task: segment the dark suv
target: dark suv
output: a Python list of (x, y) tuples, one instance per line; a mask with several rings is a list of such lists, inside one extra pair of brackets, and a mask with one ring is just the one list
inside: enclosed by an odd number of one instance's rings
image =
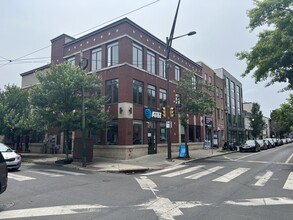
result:
[(0, 194), (2, 193), (6, 190), (7, 186), (7, 182), (8, 174), (6, 162), (4, 158), (3, 157), (2, 153), (0, 151)]

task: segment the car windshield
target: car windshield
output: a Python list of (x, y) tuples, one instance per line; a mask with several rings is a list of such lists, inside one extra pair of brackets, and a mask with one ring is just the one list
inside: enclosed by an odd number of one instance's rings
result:
[(248, 145), (254, 144), (254, 140), (248, 140), (244, 143), (246, 144), (250, 144)]
[(12, 152), (12, 149), (1, 143), (0, 144), (0, 152)]

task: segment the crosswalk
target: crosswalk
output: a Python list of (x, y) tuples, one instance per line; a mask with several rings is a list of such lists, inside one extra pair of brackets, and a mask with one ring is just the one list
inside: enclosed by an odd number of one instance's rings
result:
[[(223, 166), (206, 167), (205, 165), (199, 165), (191, 167), (184, 165), (178, 165), (180, 166), (175, 166), (164, 169), (142, 174), (143, 176), (147, 176), (158, 175), (165, 178), (177, 177), (181, 177), (185, 179), (197, 180), (206, 177), (211, 176), (211, 181), (219, 183), (228, 183), (238, 178), (243, 175), (248, 174), (251, 176), (250, 172), (254, 171), (253, 169), (245, 167), (232, 168), (227, 168)], [(259, 187), (263, 187), (277, 174), (271, 170), (265, 170), (254, 177), (251, 181), (251, 185)], [(284, 180), (282, 184), (282, 188), (288, 190), (293, 190), (293, 172), (289, 172), (288, 175)], [(274, 179), (279, 179), (278, 177)]]
[(9, 172), (8, 174), (8, 178), (13, 180), (20, 181), (18, 182), (26, 181), (35, 180), (41, 177), (53, 177), (51, 178), (57, 177), (61, 177), (66, 175), (70, 175), (77, 176), (85, 175), (84, 173), (68, 171), (61, 170), (55, 169), (46, 169), (42, 170), (27, 170), (24, 172), (19, 172), (15, 173)]

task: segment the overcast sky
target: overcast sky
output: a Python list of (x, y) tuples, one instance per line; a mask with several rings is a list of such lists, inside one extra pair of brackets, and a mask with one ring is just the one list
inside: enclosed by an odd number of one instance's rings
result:
[[(178, 0), (75, 0), (10, 0), (1, 2), (0, 24), (1, 28), (0, 57), (0, 89), (9, 84), (15, 84), (21, 87), (21, 79), (20, 74), (27, 71), (49, 63), (50, 57), (50, 40), (64, 33), (73, 36), (78, 37), (95, 30), (99, 28), (107, 22), (117, 18), (127, 17), (163, 41), (169, 36)], [(264, 83), (255, 84), (251, 74), (244, 78), (239, 75), (245, 71), (245, 61), (240, 61), (235, 57), (235, 53), (244, 50), (248, 50), (257, 42), (257, 32), (250, 32), (247, 28), (249, 21), (246, 12), (253, 7), (253, 0), (181, 0), (174, 37), (196, 30), (196, 35), (179, 39), (173, 41), (174, 48), (194, 61), (202, 61), (214, 69), (223, 67), (240, 81), (243, 87), (243, 97), (245, 102), (258, 102), (264, 115), (269, 117), (270, 111), (279, 108), (281, 103), (285, 103), (290, 93), (277, 93), (285, 85), (278, 84), (266, 88)], [(9, 59), (13, 61), (7, 64)]]

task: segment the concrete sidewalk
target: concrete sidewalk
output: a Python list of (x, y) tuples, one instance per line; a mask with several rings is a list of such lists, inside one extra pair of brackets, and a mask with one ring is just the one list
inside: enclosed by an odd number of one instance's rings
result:
[(179, 154), (178, 152), (172, 152), (172, 160), (166, 159), (168, 154), (156, 154), (148, 155), (141, 157), (133, 159), (125, 160), (116, 160), (107, 158), (95, 157), (93, 163), (88, 163), (86, 167), (82, 167), (81, 161), (74, 161), (69, 164), (55, 163), (66, 158), (64, 154), (53, 155), (49, 154), (21, 153), (23, 162), (26, 162), (40, 164), (55, 165), (84, 170), (88, 170), (102, 172), (122, 172), (126, 173), (139, 172), (143, 172), (151, 170), (157, 170), (166, 168), (171, 166), (175, 166), (186, 162), (212, 157), (233, 153), (234, 152), (228, 151), (223, 151), (220, 149), (197, 149), (189, 152), (190, 156), (190, 159), (178, 158)]

